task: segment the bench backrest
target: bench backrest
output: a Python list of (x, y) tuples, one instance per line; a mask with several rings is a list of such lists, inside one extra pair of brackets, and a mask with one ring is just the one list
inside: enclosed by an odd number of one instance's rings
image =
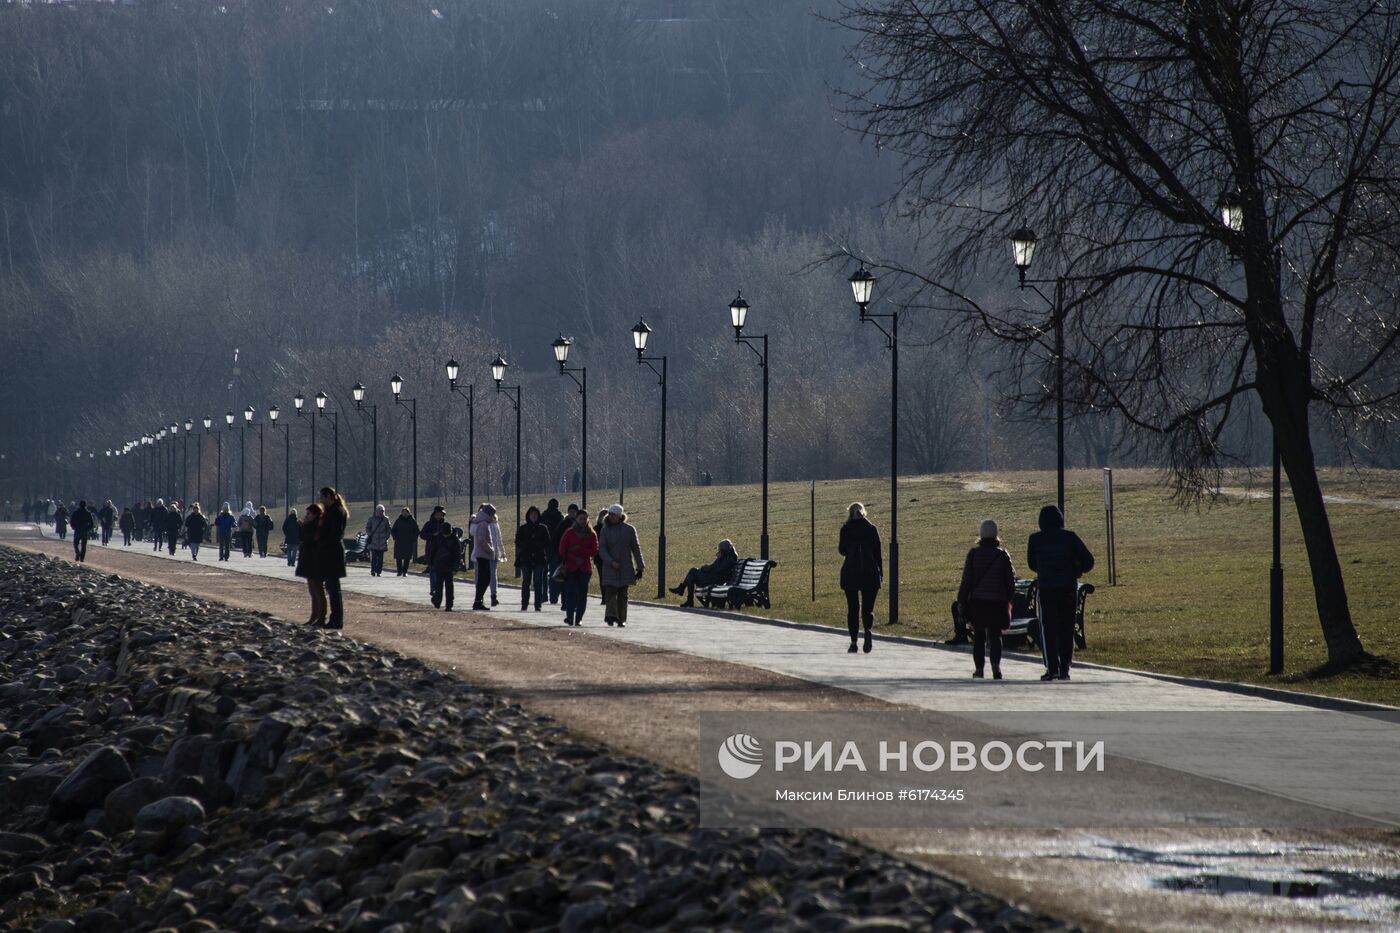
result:
[(753, 589), (761, 586), (767, 574), (772, 562), (759, 558), (749, 558), (741, 561), (739, 566), (738, 579), (733, 585), (743, 589)]

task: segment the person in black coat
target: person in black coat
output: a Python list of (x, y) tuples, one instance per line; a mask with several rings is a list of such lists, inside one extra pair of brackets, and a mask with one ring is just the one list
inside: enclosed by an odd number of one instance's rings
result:
[(394, 557), (396, 564), (396, 575), (401, 577), (407, 575), (412, 562), (417, 557), (417, 543), (420, 532), (419, 526), (408, 507), (404, 507), (391, 527), (390, 536), (394, 543)]
[(182, 533), (184, 529), (184, 522), (178, 505), (172, 500), (164, 518), (166, 529), (166, 539), (169, 555), (174, 556)]
[(319, 552), (318, 558), (326, 590), (329, 613), (325, 627), (336, 630), (342, 629), (344, 612), (340, 581), (346, 576), (346, 562), (344, 546), (344, 536), (349, 520), (348, 508), (344, 500), (334, 488), (329, 486), (321, 488), (321, 502), (324, 512), (322, 517), (317, 548)]
[(97, 514), (101, 530), (101, 543), (104, 547), (108, 545), (117, 516), (115, 509), (111, 500), (107, 500)]
[(68, 510), (60, 501), (56, 506), (54, 517), (54, 521), (55, 529), (60, 539), (66, 539), (68, 530)]
[(695, 586), (711, 586), (728, 582), (731, 578), (738, 563), (737, 551), (730, 540), (726, 539), (719, 542), (715, 562), (700, 568), (690, 568), (685, 577), (678, 586), (671, 588), (671, 592), (677, 595), (687, 595), (682, 607), (693, 607), (694, 592)]
[(440, 531), (434, 538), (432, 549), (432, 567), (438, 576), (444, 611), (452, 611), (454, 602), (455, 586), (455, 573), (462, 561), (462, 549), (461, 532), (445, 521), (440, 524)]
[(862, 503), (853, 503), (848, 509), (848, 519), (839, 532), (838, 551), (844, 558), (840, 576), (840, 584), (846, 596), (848, 612), (847, 622), (851, 641), (847, 652), (856, 654), (859, 627), (863, 626), (864, 636), (863, 652), (870, 653), (873, 647), (872, 632), (874, 613), (874, 601), (883, 579), (882, 547), (878, 529), (868, 520)]
[(300, 534), (300, 524), (298, 520), (298, 515), (295, 509), (290, 509), (288, 514), (283, 523), (282, 528), (286, 550), (287, 565), (296, 567), (297, 563), (301, 539)]
[(124, 508), (119, 520), (119, 529), (122, 533), (124, 538), (124, 546), (129, 547), (132, 542), (135, 526), (135, 518), (132, 508), (129, 506)]
[(515, 565), (522, 578), (522, 611), (528, 609), (532, 588), (534, 593), (536, 611), (542, 611), (547, 585), (551, 536), (549, 529), (543, 522), (540, 510), (532, 505), (527, 511), (525, 523), (518, 528), (515, 537)]
[[(567, 516), (560, 516), (558, 523), (550, 527), (550, 560), (548, 566), (548, 578), (549, 600), (552, 605), (558, 604), (563, 590), (563, 580), (555, 580), (555, 574), (563, 559), (560, 555), (560, 544), (564, 534), (575, 522), (578, 511), (578, 504), (570, 503), (567, 508)], [(550, 503), (556, 506), (557, 500), (551, 499)], [(542, 517), (550, 515), (547, 510)]]
[(445, 510), (442, 506), (435, 506), (431, 513), (429, 518), (423, 525), (419, 533), (419, 538), (425, 542), (424, 554), (428, 570), (430, 589), (430, 598), (440, 601), (439, 577), (433, 560), (437, 539), (442, 533), (443, 527), (446, 523)]
[(267, 554), (269, 536), (275, 526), (273, 521), (268, 514), (265, 506), (260, 506), (253, 520), (253, 530), (260, 558), (265, 558)]
[(197, 561), (199, 548), (202, 544), (209, 525), (208, 518), (203, 514), (199, 504), (195, 503), (184, 521), (185, 539), (193, 561)]
[(1046, 669), (1041, 681), (1069, 680), (1074, 646), (1073, 638), (1078, 598), (1078, 578), (1093, 569), (1094, 558), (1077, 534), (1064, 528), (1064, 516), (1056, 505), (1045, 505), (1040, 512), (1038, 522), (1040, 530), (1029, 537), (1027, 562), (1030, 569), (1037, 574), (1037, 602), (1040, 614), (1042, 640)]
[(323, 514), (323, 507), (316, 502), (307, 506), (304, 517), (300, 524), (298, 535), (300, 546), (294, 572), (296, 576), (306, 579), (311, 603), (311, 614), (306, 624), (319, 627), (325, 625), (327, 614), (327, 602), (322, 570), (320, 564), (320, 549), (318, 545)]
[(85, 561), (88, 539), (94, 525), (93, 515), (88, 511), (85, 500), (80, 502), (71, 515), (75, 561), (81, 562)]

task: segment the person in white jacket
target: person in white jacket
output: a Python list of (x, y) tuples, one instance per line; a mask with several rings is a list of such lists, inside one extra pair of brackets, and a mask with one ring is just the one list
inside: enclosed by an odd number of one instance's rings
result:
[(490, 513), (490, 521), (489, 528), (491, 545), (495, 556), (490, 565), (491, 574), (490, 579), (491, 606), (498, 606), (497, 587), (497, 569), (504, 553), (503, 541), (498, 517), (493, 507)]

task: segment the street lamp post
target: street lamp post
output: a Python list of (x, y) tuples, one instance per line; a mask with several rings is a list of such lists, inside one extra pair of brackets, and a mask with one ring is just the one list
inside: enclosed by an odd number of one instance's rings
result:
[[(290, 509), (290, 424), (282, 424), (284, 439), (284, 495), (283, 510)], [(278, 431), (278, 422), (280, 415), (280, 410), (277, 405), (272, 405), (267, 414), (274, 431)]]
[[(370, 404), (369, 408), (372, 424), (372, 505), (376, 507), (379, 503), (378, 488), (378, 456), (377, 433), (377, 404)], [(366, 390), (363, 384), (357, 382), (352, 389), (352, 396), (357, 409), (363, 417), (364, 410), (363, 401)]]
[(762, 526), (760, 542), (760, 555), (763, 560), (769, 560), (769, 349), (768, 334), (744, 336), (743, 332), (750, 306), (740, 292), (730, 304), (731, 322), (735, 332), (736, 343), (745, 344), (758, 355), (763, 381), (762, 400)]
[[(1018, 288), (1030, 288), (1051, 306), (1053, 319), (1056, 395), (1057, 453), (1057, 503), (1063, 516), (1065, 512), (1065, 453), (1064, 330), (1066, 277), (1061, 275), (1051, 279), (1028, 279), (1026, 275), (1036, 252), (1037, 236), (1030, 228), (1022, 227), (1011, 234), (1013, 261), (1018, 273)], [(1046, 297), (1036, 286), (1044, 284), (1054, 284), (1053, 298)]]
[(240, 429), (240, 485), (242, 486), (240, 498), (247, 499), (246, 482), (247, 484), (246, 455), (244, 444), (244, 437), (247, 427), (252, 425), (255, 410), (248, 405), (243, 412), (244, 422)]
[(514, 476), (516, 507), (516, 528), (521, 525), (521, 423), (522, 389), (520, 385), (510, 386), (503, 386), (502, 382), (508, 365), (502, 354), (498, 354), (490, 365), (491, 370), (498, 394), (505, 394), (512, 400), (516, 414), (516, 430), (515, 471)]
[[(339, 445), (338, 438), (338, 410), (331, 410), (328, 414), (332, 417), (333, 425), (333, 481), (332, 486), (339, 491), (338, 468)], [(328, 396), (322, 391), (318, 391), (315, 400), (318, 418), (327, 417), (326, 404)], [(313, 489), (312, 499), (315, 500), (317, 491)]]
[[(311, 439), (311, 461), (310, 466), (311, 492), (309, 501), (315, 502), (317, 498), (316, 475), (316, 417), (308, 412), (310, 417)], [(302, 417), (305, 401), (305, 396), (299, 392), (293, 398), (295, 411), (298, 418)]]
[(400, 398), (403, 387), (403, 379), (396, 373), (391, 378), (390, 385), (395, 404), (408, 406), (411, 424), (412, 462), (412, 488), (413, 510), (414, 515), (418, 517), (418, 484), (416, 402), (416, 398), (404, 399)]
[[(1281, 458), (1276, 431), (1272, 429), (1272, 561), (1270, 573), (1270, 674), (1282, 674), (1284, 663), (1283, 625), (1284, 621), (1284, 572), (1281, 560)], [(1219, 198), (1221, 221), (1230, 232), (1237, 236), (1245, 234), (1246, 208), (1244, 197), (1237, 191), (1228, 191)], [(1276, 277), (1281, 265), (1281, 257), (1276, 247), (1274, 253)]]
[(182, 438), (182, 505), (188, 508), (188, 469), (187, 440), (194, 427), (193, 419), (186, 417), (184, 424), (184, 434)]
[[(647, 357), (645, 353), (652, 330), (643, 319), (631, 329), (639, 365), (645, 365), (657, 376), (660, 387), (660, 437), (659, 520), (657, 570), (657, 599), (664, 599), (666, 572), (666, 521), (667, 460), (666, 453), (667, 419), (668, 357), (664, 355), (657, 357)], [(656, 361), (660, 363), (660, 370), (655, 365)]]
[[(465, 397), (467, 404), (469, 420), (468, 440), (469, 452), (469, 509), (474, 511), (476, 507), (474, 491), (474, 383), (469, 383), (466, 387)], [(449, 358), (446, 368), (450, 392), (460, 393), (462, 387), (457, 383), (460, 367), (455, 358)]]
[[(224, 417), (227, 427), (227, 431), (231, 433), (235, 418), (233, 411), (227, 411)], [(234, 502), (231, 504), (235, 507), (238, 507), (238, 497), (235, 493), (233, 496)], [(240, 453), (242, 446), (240, 442)], [(240, 466), (240, 474), (241, 472), (241, 464)], [(240, 457), (241, 460), (241, 452)]]
[[(899, 464), (898, 459), (898, 339), (899, 309), (878, 314), (868, 311), (876, 279), (862, 266), (848, 279), (854, 300), (858, 307), (860, 322), (870, 322), (886, 336), (887, 347), (891, 352), (890, 440), (890, 512), (888, 611), (888, 625), (899, 625), (899, 595), (898, 492)], [(890, 321), (888, 330), (880, 323), (881, 319)]]
[(572, 339), (564, 337), (561, 333), (551, 345), (561, 374), (569, 376), (578, 386), (582, 400), (581, 409), (582, 423), (581, 446), (581, 501), (583, 508), (587, 509), (588, 473), (588, 418), (587, 367), (568, 368), (567, 364), (570, 350), (573, 343)]
[[(197, 497), (202, 501), (202, 439), (203, 435), (198, 437), (197, 452), (197, 459), (198, 463), (197, 474)], [(209, 415), (205, 415), (202, 419), (202, 424), (205, 430), (204, 432), (206, 436), (211, 433), (212, 419)], [(217, 482), (216, 484), (216, 497), (217, 495)]]

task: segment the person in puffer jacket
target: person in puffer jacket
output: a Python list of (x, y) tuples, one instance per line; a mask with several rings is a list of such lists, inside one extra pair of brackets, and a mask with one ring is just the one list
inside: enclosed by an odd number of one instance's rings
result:
[(1039, 531), (1029, 536), (1027, 564), (1037, 576), (1037, 596), (1046, 669), (1041, 681), (1069, 680), (1074, 646), (1073, 636), (1077, 603), (1079, 577), (1093, 569), (1095, 559), (1078, 535), (1064, 527), (1064, 517), (1056, 505), (1045, 505), (1039, 513)]

